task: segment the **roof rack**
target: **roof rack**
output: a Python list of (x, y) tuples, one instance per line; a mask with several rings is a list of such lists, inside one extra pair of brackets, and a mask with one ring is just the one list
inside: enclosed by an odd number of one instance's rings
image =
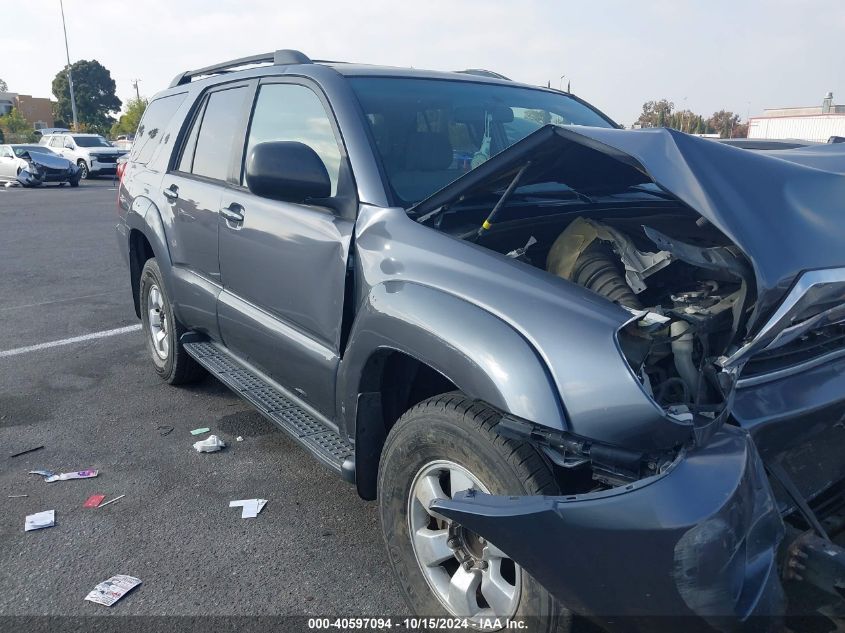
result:
[(511, 79), (499, 73), (492, 71), (484, 69), (464, 69), (466, 70), (453, 71), (461, 74), (466, 74), (485, 77), (511, 81)]
[(180, 73), (174, 78), (169, 87), (174, 87), (189, 83), (196, 77), (220, 74), (245, 66), (261, 64), (270, 64), (278, 66), (313, 63), (310, 58), (300, 51), (288, 49), (284, 49), (273, 52), (244, 57), (201, 68)]

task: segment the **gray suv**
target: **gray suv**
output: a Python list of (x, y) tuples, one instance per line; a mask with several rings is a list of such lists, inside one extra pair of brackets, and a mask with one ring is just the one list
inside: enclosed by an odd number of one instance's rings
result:
[(760, 154), (667, 130), (625, 130), (572, 94), (519, 84), (489, 71), (437, 72), (313, 61), (298, 51), (277, 51), (179, 74), (148, 106), (121, 177), (117, 234), (153, 367), (170, 384), (188, 383), (209, 372), (254, 406), (367, 499), (378, 500), (389, 562), (413, 612), (454, 617), (471, 628), (495, 629), (511, 618), (532, 618), (533, 630), (566, 630), (575, 612), (610, 630), (658, 629), (681, 617), (687, 630), (734, 629), (752, 620), (772, 629), (796, 602), (786, 599), (796, 588), (813, 592), (819, 607), (841, 608), (845, 495), (845, 222), (845, 151), (832, 146)]

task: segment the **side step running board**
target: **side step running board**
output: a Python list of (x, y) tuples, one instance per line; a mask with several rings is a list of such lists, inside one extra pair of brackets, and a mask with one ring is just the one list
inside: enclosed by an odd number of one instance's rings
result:
[(229, 353), (217, 345), (206, 340), (198, 340), (194, 333), (186, 333), (181, 339), (188, 354), (213, 375), (240, 396), (252, 404), (259, 412), (279, 426), (322, 463), (351, 483), (355, 480), (354, 451), (351, 445), (336, 432), (310, 414), (277, 388), (243, 365)]

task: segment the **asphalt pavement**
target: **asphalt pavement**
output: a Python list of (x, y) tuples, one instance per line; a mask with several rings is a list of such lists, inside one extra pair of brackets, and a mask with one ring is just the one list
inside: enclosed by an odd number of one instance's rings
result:
[[(408, 615), (384, 554), (376, 505), (359, 500), (353, 488), (326, 470), (212, 377), (186, 389), (167, 386), (156, 376), (146, 355), (140, 330), (66, 343), (66, 339), (137, 325), (127, 273), (115, 241), (116, 193), (112, 179), (84, 181), (79, 188), (51, 186), (33, 190), (0, 188), (0, 614), (5, 615), (273, 615), (367, 616)], [(82, 600), (96, 584), (117, 573), (139, 577), (144, 584), (110, 608)], [(202, 455), (193, 450), (191, 428), (208, 427), (229, 445), (223, 452)], [(98, 478), (48, 483), (26, 471), (40, 469), (63, 472), (88, 468), (99, 469)], [(256, 519), (243, 519), (228, 501), (256, 497), (270, 501)], [(56, 510), (56, 527), (24, 533), (24, 518), (28, 513)], [(82, 503), (93, 493), (126, 497), (105, 507), (83, 510)], [(9, 454), (39, 445), (45, 448), (13, 459)]]

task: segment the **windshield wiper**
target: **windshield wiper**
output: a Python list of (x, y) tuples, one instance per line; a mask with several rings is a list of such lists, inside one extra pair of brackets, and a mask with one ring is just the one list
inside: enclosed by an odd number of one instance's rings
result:
[(510, 197), (524, 199), (535, 198), (539, 200), (546, 199), (556, 200), (569, 199), (574, 199), (579, 200), (588, 204), (592, 204), (595, 202), (593, 198), (586, 194), (570, 188), (556, 191), (531, 191), (517, 192)]
[(435, 226), (439, 221), (439, 217), (446, 212), (448, 208), (447, 205), (442, 205), (432, 211), (414, 219), (421, 224), (425, 224), (429, 220), (433, 218), (435, 219)]
[(662, 199), (671, 200), (675, 200), (674, 196), (660, 189), (651, 188), (644, 185), (633, 185), (628, 188), (628, 191), (634, 191), (644, 193), (658, 197)]

